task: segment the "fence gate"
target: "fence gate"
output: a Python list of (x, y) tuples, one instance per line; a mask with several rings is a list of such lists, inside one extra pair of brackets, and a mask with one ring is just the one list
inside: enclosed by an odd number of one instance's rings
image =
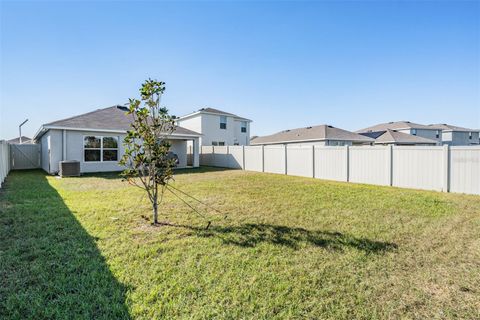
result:
[(11, 166), (11, 170), (30, 169), (40, 168), (41, 164), (40, 159), (41, 144), (10, 144)]

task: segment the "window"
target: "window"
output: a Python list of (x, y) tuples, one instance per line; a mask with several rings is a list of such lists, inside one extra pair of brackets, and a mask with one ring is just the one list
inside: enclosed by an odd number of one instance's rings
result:
[(86, 136), (84, 138), (84, 161), (87, 162), (117, 161), (118, 161), (118, 137)]
[(214, 141), (212, 141), (212, 146), (218, 146), (218, 142)]
[(473, 134), (472, 132), (469, 132), (469, 139), (472, 140)]
[(241, 126), (241, 131), (242, 133), (246, 133), (247, 131), (247, 123), (246, 121), (242, 121)]
[(417, 135), (417, 130), (416, 129), (412, 129), (411, 132), (412, 135)]
[(440, 136), (440, 130), (437, 130), (436, 133), (436, 138), (439, 138)]
[(223, 141), (221, 141), (217, 143), (219, 144), (217, 145), (221, 146), (225, 146), (225, 142)]
[(227, 127), (227, 120), (226, 116), (220, 116), (220, 129), (226, 129)]

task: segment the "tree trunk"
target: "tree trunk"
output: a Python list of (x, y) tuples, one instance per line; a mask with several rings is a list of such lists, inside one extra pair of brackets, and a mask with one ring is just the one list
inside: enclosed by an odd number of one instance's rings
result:
[(158, 203), (156, 195), (153, 200), (153, 224), (158, 224)]

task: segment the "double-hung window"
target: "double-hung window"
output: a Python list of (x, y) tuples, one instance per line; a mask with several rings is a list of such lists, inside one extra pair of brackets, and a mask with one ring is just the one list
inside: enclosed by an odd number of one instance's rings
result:
[(241, 124), (241, 131), (242, 133), (246, 133), (247, 131), (247, 123), (246, 121), (242, 121)]
[(472, 140), (473, 134), (472, 132), (469, 132), (469, 140)]
[(417, 135), (417, 129), (413, 128), (411, 131), (412, 136), (413, 135)]
[(118, 137), (106, 136), (84, 136), (84, 162), (99, 162), (118, 161)]
[(227, 129), (227, 117), (225, 116), (220, 116), (220, 129)]

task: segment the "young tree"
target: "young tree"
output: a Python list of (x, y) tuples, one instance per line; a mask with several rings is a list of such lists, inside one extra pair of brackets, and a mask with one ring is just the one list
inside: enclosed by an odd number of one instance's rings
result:
[(165, 90), (165, 83), (149, 79), (143, 83), (140, 90), (141, 100), (133, 99), (129, 99), (129, 106), (127, 114), (132, 117), (132, 121), (131, 128), (128, 132), (124, 140), (125, 152), (119, 163), (127, 168), (122, 172), (123, 178), (131, 184), (144, 189), (147, 193), (153, 209), (153, 223), (158, 225), (158, 208), (159, 202), (163, 199), (163, 195), (169, 182), (173, 177), (173, 170), (176, 160), (169, 156), (170, 144), (168, 138), (171, 133), (175, 130), (175, 121), (166, 108), (160, 106), (161, 97)]

